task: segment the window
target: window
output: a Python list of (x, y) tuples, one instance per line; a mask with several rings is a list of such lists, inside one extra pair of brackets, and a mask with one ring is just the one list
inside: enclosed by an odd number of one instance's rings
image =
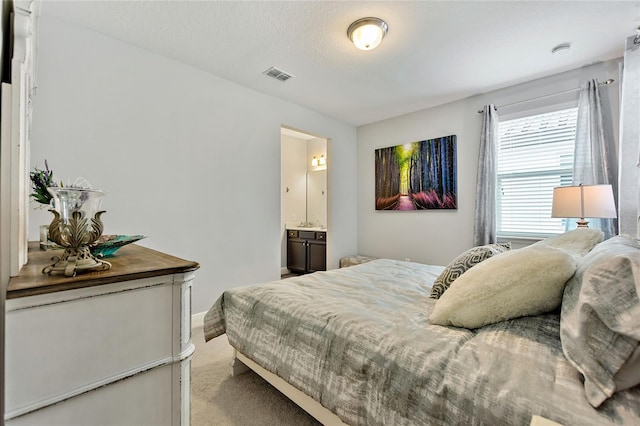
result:
[(553, 187), (571, 185), (573, 174), (573, 163), (577, 115), (577, 107), (509, 120), (499, 122), (499, 139), (497, 153), (497, 237), (526, 238), (544, 237), (565, 232), (565, 218), (551, 218)]

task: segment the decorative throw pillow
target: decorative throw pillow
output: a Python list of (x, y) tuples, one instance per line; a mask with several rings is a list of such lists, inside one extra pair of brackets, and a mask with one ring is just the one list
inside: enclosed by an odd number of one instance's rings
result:
[(536, 315), (553, 310), (560, 305), (565, 284), (575, 271), (577, 263), (573, 255), (563, 249), (547, 246), (530, 246), (525, 248), (509, 251), (497, 256), (492, 257), (473, 267), (453, 282), (449, 289), (440, 297), (429, 318), (429, 323), (447, 326), (449, 325), (472, 329), (505, 320), (525, 316)]
[(455, 280), (468, 270), (479, 263), (495, 255), (509, 250), (511, 246), (509, 242), (474, 247), (464, 252), (455, 258), (444, 270), (433, 283), (431, 297), (439, 299)]
[(630, 236), (616, 236), (601, 243), (579, 261), (578, 268), (575, 275), (567, 284), (564, 294), (561, 311), (560, 334), (564, 355), (584, 377), (584, 386), (587, 399), (592, 406), (598, 407), (621, 387), (626, 387), (633, 383), (623, 384), (617, 374), (627, 368), (633, 369), (634, 357), (640, 338), (640, 243)]

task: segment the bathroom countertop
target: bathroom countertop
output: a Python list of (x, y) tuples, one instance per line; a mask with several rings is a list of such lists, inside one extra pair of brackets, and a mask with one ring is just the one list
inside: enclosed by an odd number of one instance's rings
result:
[(308, 231), (323, 232), (327, 232), (327, 228), (315, 227), (311, 227), (291, 226), (286, 226), (286, 229), (289, 230)]

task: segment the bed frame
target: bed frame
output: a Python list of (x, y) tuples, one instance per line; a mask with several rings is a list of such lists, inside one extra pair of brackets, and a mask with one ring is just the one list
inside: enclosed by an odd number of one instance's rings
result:
[(232, 375), (235, 376), (246, 372), (252, 370), (296, 404), (321, 423), (326, 426), (349, 426), (336, 415), (315, 400), (282, 379), (278, 376), (262, 367), (238, 351), (234, 347), (234, 354), (231, 363)]

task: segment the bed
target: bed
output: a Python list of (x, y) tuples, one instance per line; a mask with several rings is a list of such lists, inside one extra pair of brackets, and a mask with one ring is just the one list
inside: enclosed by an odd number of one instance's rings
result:
[[(626, 383), (626, 389), (616, 388), (622, 370), (623, 379), (635, 380), (639, 359), (640, 305), (637, 294), (640, 289), (640, 245), (631, 237), (615, 237), (604, 242), (576, 240), (574, 230), (569, 238), (548, 239), (530, 248), (496, 252), (456, 273), (439, 299), (432, 297), (435, 282), (457, 268), (381, 259), (359, 265), (267, 283), (235, 288), (222, 294), (205, 316), (204, 332), (206, 341), (225, 333), (238, 358), (264, 376), (324, 424), (373, 425), (528, 425), (536, 415), (566, 425), (638, 424), (640, 420), (640, 386)], [(557, 274), (562, 285), (550, 291), (541, 282), (518, 278), (507, 283), (516, 288), (498, 288), (499, 295), (509, 295), (509, 308), (519, 304), (512, 296), (523, 294), (522, 285), (543, 289), (560, 301), (537, 308), (545, 312), (526, 310), (471, 327), (433, 324), (434, 311), (440, 314), (449, 294), (449, 302), (474, 293), (465, 286), (464, 276), (483, 276), (489, 270), (507, 271), (514, 261), (528, 264), (529, 272), (542, 269), (546, 278), (563, 269), (528, 261), (543, 252), (574, 266), (570, 275)], [(582, 318), (586, 314), (602, 318), (600, 302), (608, 311), (619, 307), (617, 292), (608, 302), (600, 291), (594, 304), (588, 293), (602, 275), (603, 265), (616, 271), (607, 276), (618, 284), (607, 288), (629, 291), (617, 324), (606, 320), (597, 327), (608, 329), (614, 339), (596, 339), (608, 349), (604, 354), (592, 346), (591, 337), (608, 333), (594, 328), (592, 318)], [(481, 292), (464, 306), (499, 306), (487, 297), (487, 287), (468, 279)], [(590, 372), (592, 359), (579, 359), (585, 352), (594, 356), (596, 367), (607, 371)], [(452, 315), (452, 322), (469, 320)], [(528, 305), (535, 296), (526, 295)]]

